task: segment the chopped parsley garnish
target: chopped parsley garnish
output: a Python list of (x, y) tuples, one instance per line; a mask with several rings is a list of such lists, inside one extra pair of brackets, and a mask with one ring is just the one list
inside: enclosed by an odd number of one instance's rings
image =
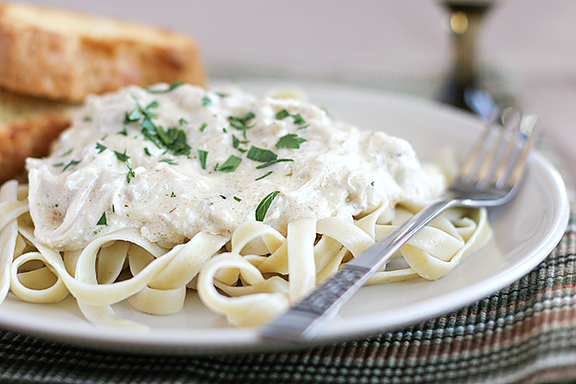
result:
[(241, 162), (240, 158), (234, 155), (231, 155), (225, 162), (225, 163), (221, 165), (217, 165), (215, 168), (215, 171), (226, 172), (234, 172)]
[(126, 124), (140, 120), (143, 116), (140, 112), (138, 108), (135, 108), (132, 112), (128, 113), (125, 114), (124, 124), (125, 123)]
[(69, 149), (69, 150), (62, 154), (61, 157), (65, 157), (71, 154), (73, 150), (74, 149)]
[(228, 119), (230, 126), (234, 128), (243, 132), (243, 136), (246, 140), (246, 131), (251, 128), (255, 126), (255, 124), (253, 125), (247, 125), (248, 121), (254, 118), (255, 114), (253, 112), (249, 112), (244, 115), (245, 116), (239, 117), (233, 116), (229, 116)]
[(201, 125), (200, 130), (201, 132), (205, 132), (203, 131), (207, 128), (208, 124), (205, 122)]
[(290, 116), (290, 114), (286, 109), (282, 109), (282, 110), (276, 113), (275, 118), (278, 120), (282, 120)]
[(272, 171), (270, 171), (268, 172), (262, 176), (255, 179), (255, 181), (261, 180), (262, 179), (270, 175), (271, 173), (272, 175)]
[(299, 137), (295, 134), (290, 133), (280, 138), (278, 141), (275, 145), (278, 148), (287, 148), (298, 149), (300, 148), (300, 144), (306, 141), (307, 140)]
[(234, 200), (238, 201), (239, 203), (242, 199), (241, 198), (234, 196), (234, 198), (233, 196)]
[(145, 147), (144, 150), (146, 156), (151, 157), (152, 157), (152, 155), (149, 150), (148, 147)]
[(59, 167), (64, 166), (64, 163), (60, 162), (62, 163), (53, 164), (53, 167)]
[(240, 140), (234, 135), (232, 135), (233, 147), (243, 153), (247, 151), (248, 150), (239, 147), (243, 142)]
[(171, 165), (178, 165), (178, 163), (177, 163), (172, 159), (161, 159), (163, 160), (159, 160), (159, 162), (163, 162)]
[(179, 121), (179, 125), (183, 125), (188, 124), (188, 122), (185, 118), (181, 118)]
[[(285, 109), (282, 109), (282, 110), (276, 113), (275, 118), (278, 120), (282, 120), (290, 116), (294, 117), (293, 118), (293, 123), (296, 125), (302, 125), (306, 124), (306, 122), (302, 116), (299, 113), (291, 114)], [(304, 128), (306, 127), (301, 127), (298, 129)]]
[(101, 153), (107, 149), (107, 147), (98, 142), (97, 141), (96, 148), (98, 151), (98, 153)]
[(79, 164), (82, 161), (72, 160), (66, 165), (65, 165), (62, 171), (62, 172), (66, 171), (67, 168), (73, 165)]
[(277, 159), (267, 162), (256, 167), (256, 169), (262, 169), (277, 163), (282, 162), (292, 162), (295, 160), (287, 158), (283, 158), (281, 159)]
[(124, 127), (123, 130), (119, 131), (117, 134), (121, 135), (126, 136), (128, 135), (126, 127)]
[(265, 163), (276, 160), (279, 156), (273, 152), (269, 150), (260, 148), (253, 146), (251, 146), (251, 147), (247, 154), (247, 158), (258, 162), (262, 162)]
[(159, 148), (167, 149), (177, 156), (181, 155), (188, 156), (190, 153), (191, 147), (187, 144), (185, 131), (172, 127), (166, 130), (152, 121), (156, 116), (150, 109), (158, 106), (158, 102), (154, 101), (144, 108), (136, 101), (137, 105), (135, 109), (130, 113), (126, 113), (125, 122), (140, 122), (142, 133), (146, 139), (152, 142)]
[(127, 183), (130, 183), (132, 178), (134, 178), (136, 175), (129, 161), (127, 161), (131, 158), (126, 153), (126, 149), (123, 154), (117, 151), (114, 151), (115, 154), (118, 160), (122, 162), (125, 162), (128, 169), (128, 172), (126, 178)]
[(176, 195), (172, 190), (170, 198), (171, 197), (172, 198), (176, 197)]
[(306, 124), (306, 122), (302, 117), (300, 114), (293, 114), (292, 116), (294, 120), (295, 121), (293, 121), (295, 125), (299, 125)]
[(97, 225), (107, 225), (107, 221), (106, 214), (104, 211), (97, 223)]
[(200, 162), (200, 164), (202, 169), (206, 169), (206, 165), (208, 153), (208, 151), (198, 149), (198, 155)]
[(122, 162), (127, 162), (130, 158), (131, 157), (126, 154), (126, 149), (123, 154), (117, 151), (114, 151), (115, 154), (118, 160)]
[(180, 86), (184, 84), (182, 81), (177, 81), (173, 83), (166, 89), (162, 90), (154, 90), (147, 88), (143, 88), (148, 92), (154, 94), (160, 94), (169, 92)]
[(88, 116), (85, 116), (83, 119), (84, 122), (90, 122), (92, 121), (92, 117)]
[(136, 175), (132, 168), (131, 164), (128, 162), (126, 162), (127, 167), (129, 171), (128, 172), (126, 178), (127, 183), (130, 183), (132, 178), (134, 178)]
[(202, 98), (202, 105), (204, 106), (208, 106), (212, 104), (212, 100), (206, 95)]
[(255, 217), (256, 221), (260, 221), (260, 222), (264, 221), (267, 212), (269, 208), (273, 201), (280, 192), (281, 191), (274, 191), (268, 195), (261, 201), (256, 209), (255, 213)]

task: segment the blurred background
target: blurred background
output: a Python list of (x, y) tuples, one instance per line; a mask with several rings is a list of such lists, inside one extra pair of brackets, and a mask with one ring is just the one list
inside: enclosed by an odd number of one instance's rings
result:
[[(127, 0), (37, 0), (33, 3), (64, 7), (153, 24), (189, 34), (199, 42), (208, 74), (213, 78), (234, 78), (251, 76), (346, 83), (436, 98), (443, 80), (450, 70), (452, 61), (451, 33), (448, 27), (448, 11), (436, 0), (326, 0), (304, 1), (254, 0), (237, 1), (227, 0), (204, 1), (172, 0), (136, 2)], [(497, 1), (483, 19), (478, 36), (477, 53), (479, 66), (501, 91), (510, 92), (521, 105), (541, 114), (542, 128), (556, 142), (557, 154), (563, 158), (570, 173), (576, 178), (576, 21), (576, 0), (503, 0)]]

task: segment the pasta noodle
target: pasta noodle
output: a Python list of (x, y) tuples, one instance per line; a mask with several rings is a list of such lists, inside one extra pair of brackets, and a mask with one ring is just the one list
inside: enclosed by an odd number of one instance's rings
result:
[[(440, 189), (419, 185), (415, 188), (421, 192), (404, 192), (403, 197), (379, 196), (377, 205), (364, 203), (362, 210), (344, 205), (340, 199), (331, 214), (311, 210), (306, 215), (284, 204), (285, 211), (272, 209), (288, 200), (289, 190), (279, 187), (278, 192), (268, 194), (257, 207), (253, 203), (247, 211), (257, 219), (231, 220), (232, 230), (202, 231), (167, 236), (128, 223), (113, 221), (125, 204), (114, 197), (125, 193), (122, 188), (132, 187), (146, 178), (145, 168), (153, 168), (131, 154), (134, 163), (128, 169), (114, 165), (113, 171), (93, 165), (82, 168), (71, 162), (72, 169), (57, 172), (35, 160), (30, 162), (30, 185), (20, 185), (15, 181), (6, 182), (0, 189), (0, 296), (3, 300), (10, 292), (22, 300), (34, 303), (54, 303), (73, 295), (85, 317), (91, 322), (113, 326), (143, 328), (138, 323), (118, 317), (112, 306), (124, 300), (138, 311), (155, 315), (170, 315), (181, 311), (189, 291), (196, 290), (203, 303), (211, 310), (226, 317), (232, 326), (255, 326), (265, 323), (301, 299), (348, 261), (365, 250), (423, 207), (427, 200), (437, 195)], [(485, 210), (451, 209), (429, 224), (395, 255), (395, 260), (374, 275), (367, 284), (380, 284), (415, 278), (436, 280), (450, 272), (463, 258), (483, 245), (491, 234)], [(74, 195), (67, 200), (67, 209), (52, 203), (49, 217), (56, 229), (47, 230), (39, 193), (46, 182), (42, 177), (65, 180), (64, 190), (74, 190)], [(92, 229), (79, 239), (72, 229), (86, 219), (84, 199), (96, 199), (95, 190), (105, 195), (110, 189), (113, 203), (111, 212), (92, 209)], [(100, 152), (93, 151), (96, 141), (87, 141), (81, 161), (88, 164), (87, 158), (122, 162), (121, 150), (106, 155), (102, 138), (97, 138)], [(169, 172), (180, 184), (188, 180), (160, 162), (155, 163), (154, 173)], [(89, 180), (84, 177), (98, 168), (117, 177), (103, 184), (98, 175)], [(298, 187), (307, 190), (310, 183), (320, 189), (326, 181), (311, 179)], [(279, 110), (289, 110), (292, 104), (278, 100), (269, 102)], [(278, 164), (274, 170), (282, 169), (285, 177), (296, 165)], [(295, 164), (297, 151), (294, 147), (275, 151), (293, 154)], [(280, 217), (284, 212), (294, 212), (284, 226)], [(63, 235), (65, 230), (80, 246), (76, 247)], [(258, 220), (258, 210), (266, 208), (262, 220)], [(314, 109), (306, 118), (318, 125), (309, 115), (320, 113)], [(374, 192), (357, 193), (364, 199)], [(160, 211), (158, 221), (167, 220)], [(188, 156), (184, 161), (199, 161)], [(233, 199), (220, 198), (227, 204)], [(46, 233), (55, 235), (53, 242)], [(356, 182), (348, 176), (347, 183)], [(40, 174), (39, 168), (50, 175)]]

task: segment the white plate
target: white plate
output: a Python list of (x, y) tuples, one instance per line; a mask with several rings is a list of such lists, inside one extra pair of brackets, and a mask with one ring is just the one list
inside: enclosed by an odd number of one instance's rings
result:
[[(489, 295), (519, 279), (544, 259), (557, 243), (562, 235), (568, 220), (568, 203), (562, 180), (550, 163), (538, 153), (533, 153), (524, 187), (512, 203), (490, 216), (495, 235), (489, 245), (465, 260), (447, 276), (435, 282), (417, 280), (363, 288), (340, 312), (338, 317), (319, 335), (318, 342), (348, 339), (394, 329), (449, 312)], [(95, 326), (86, 321), (71, 298), (55, 305), (32, 304), (21, 302), (11, 294), (0, 307), (0, 326), (6, 328), (55, 340), (93, 347), (143, 353), (198, 353), (231, 351), (268, 350), (285, 346), (261, 343), (255, 329), (228, 328), (224, 319), (208, 311), (194, 294), (189, 294), (185, 308), (181, 313), (169, 317), (151, 316), (134, 311), (124, 302), (114, 307), (121, 316), (149, 325), (151, 330), (144, 332), (113, 329)], [(465, 113), (428, 101), (373, 91), (322, 84), (301, 85), (312, 101), (328, 110), (332, 116), (366, 129), (377, 130), (381, 129), (409, 140), (422, 159), (430, 158), (434, 152), (448, 145), (464, 152), (474, 140), (481, 127), (480, 122)], [(248, 88), (262, 93), (275, 83), (258, 81), (243, 84)]]

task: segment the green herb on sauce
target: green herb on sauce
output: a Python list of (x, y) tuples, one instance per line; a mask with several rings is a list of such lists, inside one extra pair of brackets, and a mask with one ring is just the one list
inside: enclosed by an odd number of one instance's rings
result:
[(278, 191), (274, 191), (268, 195), (261, 201), (256, 209), (255, 213), (255, 217), (256, 221), (260, 221), (260, 222), (264, 221), (267, 212), (273, 201), (280, 192)]
[(231, 155), (225, 162), (225, 163), (221, 165), (217, 165), (215, 168), (215, 171), (226, 172), (234, 172), (241, 162), (240, 158), (234, 155)]
[(300, 137), (299, 137), (295, 134), (291, 133), (281, 137), (275, 145), (275, 147), (280, 148), (286, 148), (299, 149), (301, 144), (307, 140)]
[(105, 213), (104, 211), (97, 223), (97, 225), (107, 225), (106, 211)]
[[(282, 109), (282, 110), (276, 113), (275, 118), (278, 120), (282, 120), (290, 116), (293, 118), (293, 123), (296, 125), (302, 125), (307, 124), (305, 120), (299, 113), (291, 114), (285, 109)], [(300, 127), (298, 129), (306, 128), (308, 125)]]
[(291, 162), (295, 161), (293, 159), (285, 158), (280, 158), (282, 159), (277, 159), (267, 162), (256, 167), (256, 169), (262, 169), (277, 163), (284, 162)]
[(206, 169), (206, 165), (208, 153), (208, 151), (198, 149), (198, 156), (200, 163), (202, 169)]
[(65, 157), (71, 154), (73, 150), (74, 149), (69, 149), (69, 150), (62, 154), (61, 157)]
[(126, 149), (123, 154), (117, 151), (114, 151), (115, 154), (118, 160), (122, 162), (127, 162), (130, 158), (131, 157), (126, 154)]
[(272, 171), (270, 171), (268, 172), (262, 176), (255, 179), (255, 181), (261, 180), (262, 179), (270, 175), (271, 173), (272, 175)]
[(290, 114), (286, 109), (282, 109), (282, 110), (276, 113), (275, 118), (278, 120), (282, 120), (290, 116)]
[(97, 141), (96, 148), (98, 151), (98, 153), (101, 153), (107, 149), (107, 147), (102, 144), (98, 142)]
[(62, 171), (62, 172), (67, 171), (65, 170), (71, 166), (79, 164), (81, 161), (76, 160), (72, 160), (66, 165), (65, 165)]
[(253, 125), (248, 125), (249, 120), (255, 118), (255, 114), (252, 112), (248, 112), (243, 116), (239, 117), (233, 116), (229, 116), (228, 119), (230, 126), (238, 130), (243, 132), (243, 136), (245, 140), (246, 138), (246, 131), (251, 128), (255, 126), (255, 124)]
[(143, 88), (148, 92), (154, 94), (160, 94), (167, 93), (171, 91), (184, 84), (182, 81), (177, 81), (169, 85), (169, 87), (163, 90), (154, 90), (147, 88)]
[(262, 162), (265, 163), (276, 160), (279, 156), (273, 152), (269, 150), (260, 148), (253, 146), (251, 146), (251, 147), (247, 154), (247, 158), (258, 162)]

